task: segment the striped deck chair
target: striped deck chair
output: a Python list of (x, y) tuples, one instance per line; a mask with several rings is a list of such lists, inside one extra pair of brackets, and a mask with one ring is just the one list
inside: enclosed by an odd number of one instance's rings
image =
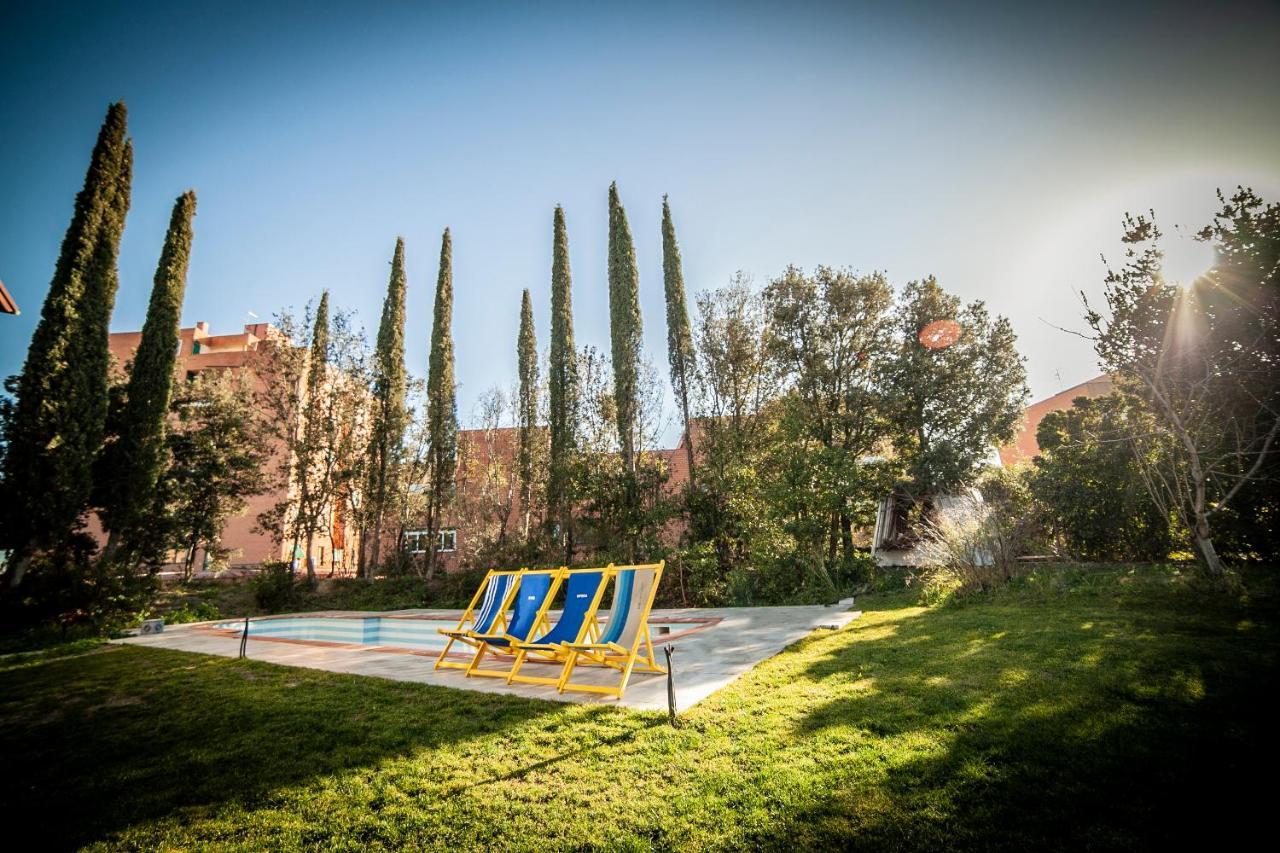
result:
[(521, 675), (520, 671), (527, 660), (564, 663), (568, 654), (565, 644), (597, 639), (599, 631), (595, 616), (607, 584), (614, 572), (612, 564), (604, 569), (588, 569), (566, 570), (565, 599), (560, 617), (550, 630), (527, 643), (512, 639), (510, 646), (515, 652), (515, 659), (507, 678), (509, 684), (513, 682), (558, 685), (560, 678)]
[(564, 578), (565, 568), (550, 570), (523, 570), (518, 577), (513, 595), (514, 605), (510, 619), (504, 630), (483, 633), (473, 632), (468, 636), (476, 645), (476, 652), (466, 670), (467, 676), (477, 675), (506, 678), (508, 670), (484, 669), (479, 666), (487, 653), (500, 657), (514, 655), (510, 642), (527, 640), (537, 632), (549, 630), (546, 613)]
[[(558, 685), (560, 692), (567, 690), (606, 694), (621, 699), (634, 668), (639, 663), (642, 671), (664, 674), (666, 670), (657, 663), (648, 627), (648, 620), (665, 565), (664, 561), (655, 564), (639, 565), (617, 569), (614, 596), (609, 618), (598, 640), (594, 642), (578, 642), (564, 645), (568, 654)], [(575, 667), (581, 663), (595, 664), (621, 671), (621, 678), (617, 686), (575, 683), (571, 679)]]
[(462, 642), (475, 648), (479, 644), (471, 639), (473, 634), (483, 634), (503, 627), (510, 593), (514, 588), (516, 578), (520, 575), (520, 571), (505, 571), (491, 570), (486, 575), (456, 627), (452, 629), (437, 628), (438, 633), (449, 638), (435, 665), (434, 669), (447, 668), (467, 669), (467, 664), (447, 661), (446, 657), (455, 642)]

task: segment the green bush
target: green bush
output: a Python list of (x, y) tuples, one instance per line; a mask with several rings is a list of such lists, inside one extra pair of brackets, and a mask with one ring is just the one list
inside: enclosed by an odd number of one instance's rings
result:
[(166, 624), (181, 624), (197, 622), (213, 621), (222, 618), (222, 614), (218, 606), (210, 602), (184, 602), (181, 606), (174, 610), (159, 615), (163, 618)]
[[(1097, 398), (1076, 398), (1071, 409), (1046, 414), (1036, 431), (1041, 453), (1035, 460), (1029, 481), (1031, 490), (1049, 526), (1067, 556), (1084, 561), (1130, 560), (1148, 561), (1165, 559), (1173, 546), (1170, 519), (1160, 513), (1148, 493), (1129, 436), (1136, 429), (1149, 429), (1139, 412), (1119, 393)], [(1159, 460), (1144, 460), (1144, 465), (1155, 465)]]
[(294, 575), (289, 565), (284, 563), (264, 563), (262, 569), (250, 579), (249, 583), (253, 592), (255, 602), (260, 609), (270, 614), (287, 608), (298, 600), (298, 585), (295, 580)]

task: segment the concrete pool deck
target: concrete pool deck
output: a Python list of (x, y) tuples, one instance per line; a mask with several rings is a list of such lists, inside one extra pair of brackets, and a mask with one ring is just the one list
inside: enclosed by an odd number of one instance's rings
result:
[[(673, 659), (678, 710), (687, 710), (793, 643), (822, 627), (841, 628), (861, 614), (852, 610), (853, 598), (828, 606), (808, 606), (656, 610), (651, 613), (650, 624), (672, 623), (672, 637), (653, 636), (656, 657), (663, 664), (662, 645), (669, 643), (676, 648)], [(644, 710), (666, 710), (666, 675), (634, 671), (623, 700), (580, 692), (559, 693), (553, 686), (505, 683), (504, 679), (467, 677), (458, 669), (434, 670), (435, 652), (249, 637), (247, 657), (276, 664), (423, 683), (474, 691), (566, 702), (613, 704)], [(220, 622), (169, 626), (161, 633), (120, 639), (113, 642), (238, 658), (240, 637), (215, 629)], [(389, 616), (426, 618), (452, 628), (460, 616), (460, 610), (403, 610), (386, 612), (329, 611), (287, 615), (346, 617)], [(618, 672), (583, 665), (575, 670), (574, 681), (617, 684)], [(559, 665), (538, 664), (540, 668), (559, 674)], [(524, 670), (533, 675), (531, 662)]]

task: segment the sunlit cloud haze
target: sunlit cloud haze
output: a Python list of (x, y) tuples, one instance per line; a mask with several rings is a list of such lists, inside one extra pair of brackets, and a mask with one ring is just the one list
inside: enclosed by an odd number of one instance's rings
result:
[(139, 329), (172, 200), (190, 186), (200, 197), (183, 324), (204, 320), (224, 332), (330, 289), (333, 300), (375, 327), (395, 237), (408, 243), (410, 368), (424, 375), (440, 232), (448, 225), (454, 237), (457, 360), (462, 421), (483, 389), (513, 382), (520, 291), (533, 290), (540, 346), (547, 344), (552, 208), (563, 203), (568, 217), (578, 341), (607, 347), (606, 189), (616, 179), (637, 241), (647, 350), (658, 366), (666, 363), (659, 223), (662, 194), (670, 194), (690, 289), (716, 288), (742, 269), (762, 283), (789, 264), (885, 270), (896, 287), (931, 273), (965, 300), (981, 298), (1013, 320), (1037, 398), (1097, 374), (1089, 343), (1057, 329), (1081, 327), (1079, 291), (1100, 292), (1104, 255), (1118, 261), (1121, 216), (1153, 208), (1172, 236), (1176, 222), (1198, 227), (1215, 209), (1214, 189), (1249, 184), (1270, 201), (1280, 197), (1280, 12), (1274, 4), (1131, 7), (1079, 4), (1038, 12), (1017, 4), (987, 7), (645, 4), (641, 11), (555, 4), (493, 6), (202, 4), (17, 4), (0, 11), (0, 275), (25, 312), (0, 321), (0, 373), (19, 371), (99, 124), (110, 100), (127, 100), (136, 152), (134, 198), (120, 258), (122, 282), (113, 329)]

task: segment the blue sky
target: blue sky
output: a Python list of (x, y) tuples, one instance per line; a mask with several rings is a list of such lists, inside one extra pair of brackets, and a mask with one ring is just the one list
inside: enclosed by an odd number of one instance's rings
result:
[(1200, 224), (1215, 207), (1213, 189), (1247, 183), (1272, 200), (1280, 197), (1280, 12), (1274, 4), (1130, 7), (1083, 4), (1048, 12), (1007, 5), (932, 8), (926, 5), (646, 4), (637, 12), (601, 4), (369, 4), (113, 4), (41, 4), (0, 2), (0, 275), (25, 313), (0, 320), (0, 375), (19, 371), (101, 117), (110, 100), (126, 99), (136, 152), (133, 203), (121, 251), (122, 283), (112, 329), (139, 329), (170, 208), (179, 192), (195, 187), (200, 203), (183, 324), (206, 320), (219, 332), (307, 301), (325, 287), (374, 333), (395, 236), (407, 239), (409, 283), (407, 354), (411, 371), (425, 373), (440, 232), (449, 225), (454, 239), (457, 368), (463, 423), (480, 391), (513, 380), (520, 291), (533, 291), (540, 347), (547, 339), (552, 208), (563, 203), (569, 222), (577, 340), (607, 347), (606, 191), (616, 179), (637, 241), (647, 350), (660, 367), (666, 364), (659, 224), (662, 194), (670, 193), (690, 290), (719, 286), (741, 269), (763, 282), (790, 263), (886, 271), (896, 287), (930, 273), (964, 299), (981, 298), (1014, 322), (1037, 398), (1097, 373), (1089, 345), (1053, 326), (1080, 327), (1079, 291), (1100, 291), (1103, 253), (1116, 258), (1121, 215), (1154, 207), (1164, 223)]

